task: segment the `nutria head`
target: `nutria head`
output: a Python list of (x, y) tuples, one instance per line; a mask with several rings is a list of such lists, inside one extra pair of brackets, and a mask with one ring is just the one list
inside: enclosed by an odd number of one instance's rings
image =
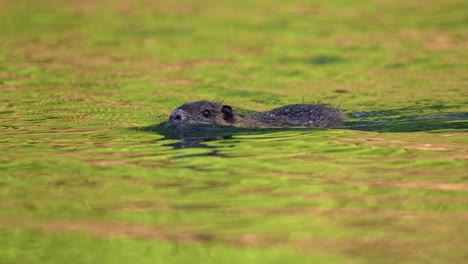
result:
[(230, 106), (219, 103), (207, 101), (197, 101), (199, 102), (188, 103), (181, 106), (176, 109), (172, 112), (168, 121), (166, 127), (175, 129), (184, 128), (188, 126), (205, 125), (219, 125), (223, 126), (227, 125), (231, 125), (235, 122), (234, 114)]

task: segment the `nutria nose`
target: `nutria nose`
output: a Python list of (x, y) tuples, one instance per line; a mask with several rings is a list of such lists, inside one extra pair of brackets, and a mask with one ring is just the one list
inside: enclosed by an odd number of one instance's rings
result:
[(174, 120), (175, 121), (183, 121), (184, 118), (183, 111), (179, 109), (175, 110), (172, 114), (170, 119)]

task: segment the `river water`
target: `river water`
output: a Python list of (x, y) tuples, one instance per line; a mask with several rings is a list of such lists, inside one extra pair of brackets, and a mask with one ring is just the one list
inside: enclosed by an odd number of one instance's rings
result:
[[(184, 1), (184, 6), (165, 1), (155, 5), (141, 1), (131, 5), (103, 2), (77, 4), (48, 1), (39, 6), (18, 1), (1, 3), (0, 13), (5, 22), (0, 33), (0, 210), (0, 263), (62, 263), (71, 259), (76, 263), (344, 263), (465, 263), (468, 240), (468, 95), (466, 55), (466, 20), (462, 1), (421, 6), (417, 3), (401, 5), (368, 2), (354, 7), (341, 3), (282, 3), (284, 9), (277, 9), (275, 3), (226, 2), (221, 5)], [(183, 103), (200, 99), (221, 100), (245, 112), (262, 111), (292, 103), (320, 103), (341, 107), (349, 117), (343, 126), (332, 128), (237, 129), (211, 133), (169, 133), (162, 128), (171, 111)], [(372, 25), (361, 19), (385, 9)]]

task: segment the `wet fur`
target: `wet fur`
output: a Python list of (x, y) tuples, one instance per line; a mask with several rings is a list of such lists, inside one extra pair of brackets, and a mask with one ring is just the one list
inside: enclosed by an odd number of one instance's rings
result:
[(181, 106), (174, 110), (169, 119), (167, 126), (174, 128), (180, 128), (189, 125), (204, 126), (202, 125), (225, 126), (248, 127), (329, 127), (341, 122), (344, 120), (344, 115), (340, 109), (328, 107), (320, 104), (298, 104), (288, 105), (270, 110), (270, 111), (255, 113), (251, 115), (245, 115), (239, 114), (230, 106), (218, 101), (197, 101), (199, 102), (188, 103)]

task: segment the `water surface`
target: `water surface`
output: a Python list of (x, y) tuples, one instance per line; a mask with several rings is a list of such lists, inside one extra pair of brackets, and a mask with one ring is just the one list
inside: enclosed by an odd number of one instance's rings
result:
[[(305, 1), (228, 1), (136, 2), (129, 4), (117, 1), (66, 3), (47, 1), (32, 5), (29, 1), (1, 2), (0, 9), (3, 24), (0, 28), (0, 240), (0, 263), (62, 263), (73, 258), (75, 263), (409, 263), (463, 263), (467, 260), (468, 228), (468, 102), (466, 1), (420, 2), (399, 3), (366, 1), (353, 5), (338, 1), (325, 1), (312, 4)], [(169, 134), (161, 128), (172, 110), (183, 103), (200, 99), (223, 100), (242, 112), (262, 111), (292, 103), (321, 103), (342, 108), (350, 118), (341, 128), (241, 129), (199, 134)]]

